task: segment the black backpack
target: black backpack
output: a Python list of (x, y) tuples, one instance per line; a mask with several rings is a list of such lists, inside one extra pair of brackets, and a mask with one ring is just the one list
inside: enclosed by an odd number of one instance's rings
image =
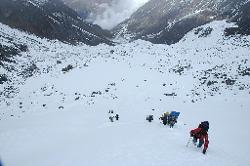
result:
[(148, 115), (146, 118), (146, 120), (150, 122), (153, 121), (153, 115)]
[(203, 121), (205, 122), (201, 122), (198, 127), (203, 129), (204, 131), (208, 132), (209, 128), (209, 122), (207, 121)]

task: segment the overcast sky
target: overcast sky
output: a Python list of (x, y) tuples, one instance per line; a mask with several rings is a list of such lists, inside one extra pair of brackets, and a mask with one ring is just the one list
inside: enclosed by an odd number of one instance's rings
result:
[(95, 19), (94, 23), (99, 25), (103, 28), (106, 29), (110, 29), (117, 25), (126, 19), (130, 17), (130, 15), (149, 0), (117, 0), (111, 5), (103, 4), (102, 7), (106, 9), (105, 10), (103, 14), (97, 16), (96, 21)]

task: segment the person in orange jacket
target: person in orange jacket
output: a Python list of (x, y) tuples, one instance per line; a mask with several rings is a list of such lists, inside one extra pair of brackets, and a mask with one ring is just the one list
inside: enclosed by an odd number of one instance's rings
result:
[(204, 121), (203, 123), (202, 121), (198, 128), (194, 129), (190, 131), (190, 136), (193, 137), (193, 142), (196, 146), (196, 144), (199, 139), (199, 142), (197, 146), (199, 148), (201, 148), (204, 143), (204, 147), (202, 152), (204, 153), (202, 154), (205, 154), (207, 150), (209, 142), (208, 137), (209, 122), (208, 121)]

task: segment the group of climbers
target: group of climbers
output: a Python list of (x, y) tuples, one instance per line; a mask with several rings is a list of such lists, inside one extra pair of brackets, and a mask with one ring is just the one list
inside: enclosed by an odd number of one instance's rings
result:
[[(201, 148), (204, 144), (204, 147), (202, 151), (203, 155), (204, 153), (205, 155), (208, 148), (209, 141), (208, 138), (209, 122), (207, 121), (202, 121), (198, 126), (198, 127), (190, 131), (190, 138), (192, 138), (192, 141), (195, 146), (197, 146), (197, 148)], [(162, 122), (164, 125), (168, 125), (171, 128), (175, 127), (174, 126), (177, 122), (177, 120), (180, 114), (180, 112), (173, 111), (171, 112), (166, 112), (159, 118)], [(147, 120), (150, 122), (152, 122), (153, 119), (153, 115), (148, 115), (146, 119)]]
[[(209, 141), (208, 138), (209, 122), (207, 121), (202, 121), (198, 126), (198, 127), (190, 131), (190, 142), (192, 140), (193, 144), (199, 148), (201, 148), (204, 144), (204, 147), (202, 151), (203, 155), (204, 153), (205, 155), (208, 148)], [(161, 120), (164, 125), (168, 125), (172, 129), (177, 122), (180, 112), (172, 111), (169, 113), (170, 112), (165, 112), (159, 119)], [(118, 114), (114, 115), (113, 116), (114, 112), (113, 110), (109, 110), (109, 114), (111, 114), (111, 116), (109, 118), (112, 123), (113, 121), (113, 119), (119, 120), (119, 116)], [(153, 115), (148, 115), (146, 118), (147, 121), (152, 122), (154, 119)], [(188, 142), (187, 147), (189, 143), (189, 142)], [(1, 162), (0, 165), (1, 166)]]
[(180, 112), (172, 111), (171, 113), (167, 112), (166, 112), (159, 118), (162, 122), (164, 125), (169, 125), (171, 129), (172, 127), (173, 129), (174, 124), (178, 123), (177, 122), (177, 120), (180, 114)]

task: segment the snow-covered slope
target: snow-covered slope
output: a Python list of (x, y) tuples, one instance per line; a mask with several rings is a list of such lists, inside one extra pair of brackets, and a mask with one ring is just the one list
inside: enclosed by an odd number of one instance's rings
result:
[[(65, 166), (70, 165), (79, 166), (84, 165), (93, 166), (100, 165), (161, 166), (165, 165), (180, 166), (185, 165), (189, 166), (212, 165), (238, 166), (250, 164), (248, 138), (250, 134), (248, 127), (250, 123), (248, 119), (250, 104), (249, 97), (250, 93), (249, 68), (250, 38), (237, 36), (233, 37), (223, 37), (224, 28), (234, 26), (223, 21), (217, 21), (198, 28), (190, 32), (179, 42), (171, 46), (163, 45), (155, 45), (148, 42), (139, 40), (134, 42), (115, 46), (100, 45), (96, 47), (91, 47), (83, 45), (73, 46), (56, 41), (49, 41), (14, 30), (0, 23), (0, 41), (2, 45), (14, 48), (18, 45), (27, 45), (26, 52), (19, 51), (17, 55), (9, 59), (16, 62), (4, 62), (0, 70), (10, 80), (0, 85), (1, 90), (0, 107), (0, 156), (4, 166), (45, 166)], [(197, 126), (201, 120), (208, 120), (211, 124), (209, 134), (210, 144), (206, 155), (202, 154), (200, 149), (185, 146), (189, 136), (189, 130)], [(162, 125), (157, 118), (164, 112), (173, 110), (182, 112), (177, 125), (172, 129)], [(109, 113), (111, 109), (120, 116), (120, 120), (111, 123), (108, 118), (114, 115)], [(148, 114), (155, 115), (155, 120), (149, 124), (145, 119)]]

